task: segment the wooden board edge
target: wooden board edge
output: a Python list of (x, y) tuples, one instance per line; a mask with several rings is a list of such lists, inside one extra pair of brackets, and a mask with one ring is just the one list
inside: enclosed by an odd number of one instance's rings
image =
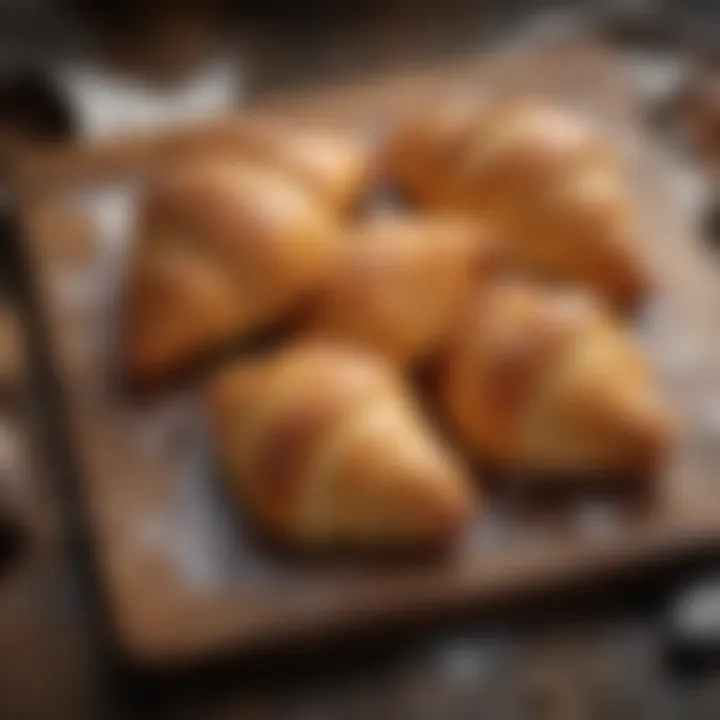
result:
[[(528, 600), (545, 597), (557, 592), (596, 588), (623, 578), (632, 578), (635, 573), (645, 574), (703, 554), (718, 554), (720, 547), (720, 522), (715, 517), (638, 533), (628, 545), (626, 535), (613, 541), (566, 548), (561, 556), (554, 551), (548, 552), (546, 564), (539, 555), (532, 564), (521, 560), (528, 570), (522, 577), (515, 574), (513, 583), (509, 583), (502, 573), (489, 577), (480, 594), (477, 583), (467, 582), (441, 585), (431, 582), (409, 582), (403, 587), (388, 587), (373, 601), (348, 605), (329, 622), (319, 613), (288, 625), (273, 627), (254, 626), (251, 614), (235, 623), (234, 632), (215, 637), (206, 636), (201, 642), (178, 642), (178, 635), (157, 629), (169, 623), (156, 624), (151, 616), (135, 617), (133, 605), (115, 606), (116, 614), (118, 647), (124, 659), (134, 667), (151, 671), (170, 671), (190, 665), (197, 666), (228, 657), (243, 657), (258, 653), (286, 652), (290, 649), (343, 642), (370, 632), (393, 632), (418, 623), (430, 625), (468, 616), (477, 621), (523, 596)], [(192, 619), (189, 611), (175, 614), (175, 621), (179, 623)], [(226, 607), (223, 612), (229, 616), (232, 610)]]

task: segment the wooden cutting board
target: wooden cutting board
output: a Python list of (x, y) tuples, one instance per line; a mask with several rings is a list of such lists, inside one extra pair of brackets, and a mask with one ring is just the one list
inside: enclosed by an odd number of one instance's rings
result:
[(682, 423), (683, 439), (652, 500), (639, 504), (616, 498), (580, 498), (546, 515), (518, 498), (493, 498), (452, 557), (423, 565), (370, 567), (314, 565), (280, 558), (253, 543), (226, 498), (210, 452), (201, 415), (190, 390), (147, 407), (133, 407), (111, 383), (115, 320), (132, 222), (134, 178), (184, 144), (218, 131), (228, 119), (168, 133), (68, 147), (28, 162), (21, 177), (27, 248), (46, 315), (52, 359), (68, 400), (68, 422), (93, 534), (92, 540), (119, 646), (131, 661), (153, 667), (199, 661), (227, 652), (286, 646), (448, 613), (565, 587), (574, 582), (609, 579), (711, 544), (720, 546), (720, 494), (714, 481), (720, 431), (720, 376), (715, 335), (720, 309), (718, 282), (712, 262), (676, 197), (670, 167), (646, 139), (631, 88), (609, 54), (596, 47), (567, 47), (487, 58), (467, 58), (443, 67), (371, 79), (360, 85), (279, 98), (251, 110), (255, 115), (296, 118), (320, 124), (344, 125), (372, 131), (404, 113), (456, 91), (492, 95), (531, 93), (574, 107), (595, 122), (626, 159), (644, 228), (647, 255), (662, 282), (657, 296), (637, 326)]

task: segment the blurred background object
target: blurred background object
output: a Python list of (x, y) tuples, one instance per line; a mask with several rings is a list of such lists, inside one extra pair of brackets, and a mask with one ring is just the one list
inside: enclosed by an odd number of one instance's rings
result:
[(199, 2), (184, 0), (173, 2), (166, 0), (110, 0), (100, 3), (89, 0), (66, 0), (65, 4), (86, 26), (98, 47), (102, 58), (118, 70), (139, 74), (158, 81), (170, 81), (189, 71), (215, 50), (222, 25), (221, 10), (228, 4), (222, 0), (206, 0)]
[(10, 171), (22, 158), (28, 152), (72, 137), (75, 128), (72, 111), (63, 97), (58, 91), (55, 82), (43, 73), (25, 70), (7, 70), (4, 75), (0, 75), (0, 177), (6, 177)]

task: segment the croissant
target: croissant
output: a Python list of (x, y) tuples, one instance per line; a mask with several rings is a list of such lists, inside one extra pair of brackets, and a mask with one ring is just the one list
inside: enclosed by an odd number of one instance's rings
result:
[(558, 109), (532, 103), (515, 103), (473, 113), (467, 106), (439, 111), (401, 129), (389, 148), (390, 175), (419, 202), (437, 207), (463, 209), (489, 220), (506, 240), (510, 257), (518, 267), (543, 277), (586, 285), (620, 308), (633, 308), (648, 291), (651, 281), (640, 250), (636, 221), (619, 162), (612, 152), (579, 118)]
[(438, 399), (445, 417), (461, 443), (477, 457), (497, 467), (537, 474), (582, 471), (625, 475), (644, 472), (656, 466), (665, 453), (671, 438), (670, 416), (654, 386), (645, 359), (630, 334), (590, 296), (574, 292), (555, 292), (510, 281), (479, 293), (459, 326), (439, 372)]
[(299, 180), (303, 182), (331, 207), (342, 213), (347, 213), (357, 206), (366, 188), (371, 172), (372, 157), (367, 148), (353, 138), (338, 134), (306, 132), (283, 135), (284, 141), (268, 142), (266, 149), (274, 164), (285, 169)]
[(472, 288), (490, 274), (498, 259), (496, 248), (485, 229), (477, 223), (453, 218), (421, 218), (392, 216), (369, 218), (351, 231), (349, 241), (343, 245), (338, 264), (319, 296), (311, 326), (314, 336), (345, 341), (377, 351), (396, 363), (406, 364), (428, 355), (441, 343), (451, 322), (468, 299)]
[(373, 155), (368, 147), (356, 136), (348, 133), (314, 130), (286, 126), (275, 121), (243, 118), (236, 122), (218, 129), (214, 133), (198, 138), (188, 147), (187, 143), (178, 151), (183, 152), (193, 151), (202, 155), (216, 153), (263, 165), (282, 173), (302, 185), (319, 200), (338, 213), (345, 214), (355, 209), (366, 189), (372, 173)]
[(208, 396), (208, 414), (224, 469), (251, 519), (267, 536), (296, 547), (391, 548), (439, 547), (449, 542), (466, 523), (472, 505), (469, 485), (462, 469), (423, 419), (409, 393), (390, 366), (375, 357), (316, 342), (287, 347), (274, 357), (232, 367), (211, 381)]
[(381, 162), (382, 169), (390, 181), (401, 188), (411, 201), (424, 207), (438, 208), (458, 206), (457, 190), (453, 186), (458, 167), (482, 116), (480, 108), (472, 103), (456, 101), (442, 104), (431, 110), (409, 117), (391, 137)]
[(228, 339), (241, 337), (262, 328), (290, 310), (333, 267), (339, 232), (328, 210), (295, 184), (269, 170), (232, 161), (198, 160), (178, 164), (151, 184), (140, 220), (125, 312), (124, 362), (129, 378), (140, 383), (158, 381), (199, 359)]

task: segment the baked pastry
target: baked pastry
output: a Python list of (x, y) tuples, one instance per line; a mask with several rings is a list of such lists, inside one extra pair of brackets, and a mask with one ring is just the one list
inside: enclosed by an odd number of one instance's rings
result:
[(348, 213), (356, 208), (366, 190), (371, 173), (372, 156), (368, 148), (351, 136), (338, 134), (302, 131), (295, 133), (279, 134), (268, 138), (264, 146), (268, 162), (285, 170), (299, 181), (304, 183), (321, 199), (341, 213)]
[(479, 125), (482, 114), (482, 107), (470, 102), (453, 101), (441, 104), (420, 114), (410, 116), (391, 137), (387, 145), (381, 165), (388, 179), (400, 188), (413, 203), (426, 208), (455, 207), (459, 205), (455, 184), (459, 165)]
[(213, 380), (207, 394), (210, 422), (228, 480), (253, 521), (267, 535), (292, 547), (339, 548), (409, 548), (446, 545), (465, 524), (471, 508), (471, 493), (463, 470), (424, 420), (411, 395), (389, 365), (376, 357), (325, 344), (311, 342), (289, 347), (269, 359), (235, 365)]
[(481, 292), (469, 307), (441, 367), (438, 387), (440, 407), (457, 438), (475, 457), (501, 468), (539, 474), (580, 471), (629, 475), (653, 469), (665, 453), (671, 438), (669, 415), (652, 381), (650, 370), (632, 336), (608, 314), (592, 296), (575, 292), (558, 292), (509, 281)]
[(193, 140), (189, 148), (186, 144), (177, 151), (204, 154), (214, 153), (264, 165), (286, 174), (311, 192), (321, 201), (340, 214), (348, 214), (356, 208), (366, 190), (372, 174), (373, 154), (368, 146), (353, 134), (288, 126), (273, 120), (245, 117)]
[(340, 233), (329, 211), (299, 186), (273, 171), (238, 162), (214, 158), (189, 161), (167, 169), (149, 188), (139, 224), (125, 312), (124, 363), (128, 378), (139, 383), (155, 382), (202, 357), (227, 340), (258, 331), (287, 313), (322, 280), (333, 265)]
[(391, 176), (421, 204), (467, 210), (491, 223), (507, 243), (509, 256), (517, 267), (545, 278), (584, 284), (620, 308), (633, 308), (650, 287), (649, 273), (639, 249), (639, 238), (629, 193), (618, 161), (611, 149), (576, 116), (556, 108), (532, 103), (517, 103), (474, 112), (461, 105), (458, 110), (441, 110), (400, 130), (388, 153)]
[(363, 221), (351, 231), (349, 240), (342, 247), (338, 265), (320, 294), (311, 324), (311, 332), (316, 336), (344, 341), (377, 351), (398, 364), (407, 364), (425, 357), (434, 351), (444, 338), (452, 321), (469, 298), (472, 288), (485, 281), (498, 264), (497, 247), (481, 224), (452, 217), (416, 218), (409, 216), (380, 216)]

